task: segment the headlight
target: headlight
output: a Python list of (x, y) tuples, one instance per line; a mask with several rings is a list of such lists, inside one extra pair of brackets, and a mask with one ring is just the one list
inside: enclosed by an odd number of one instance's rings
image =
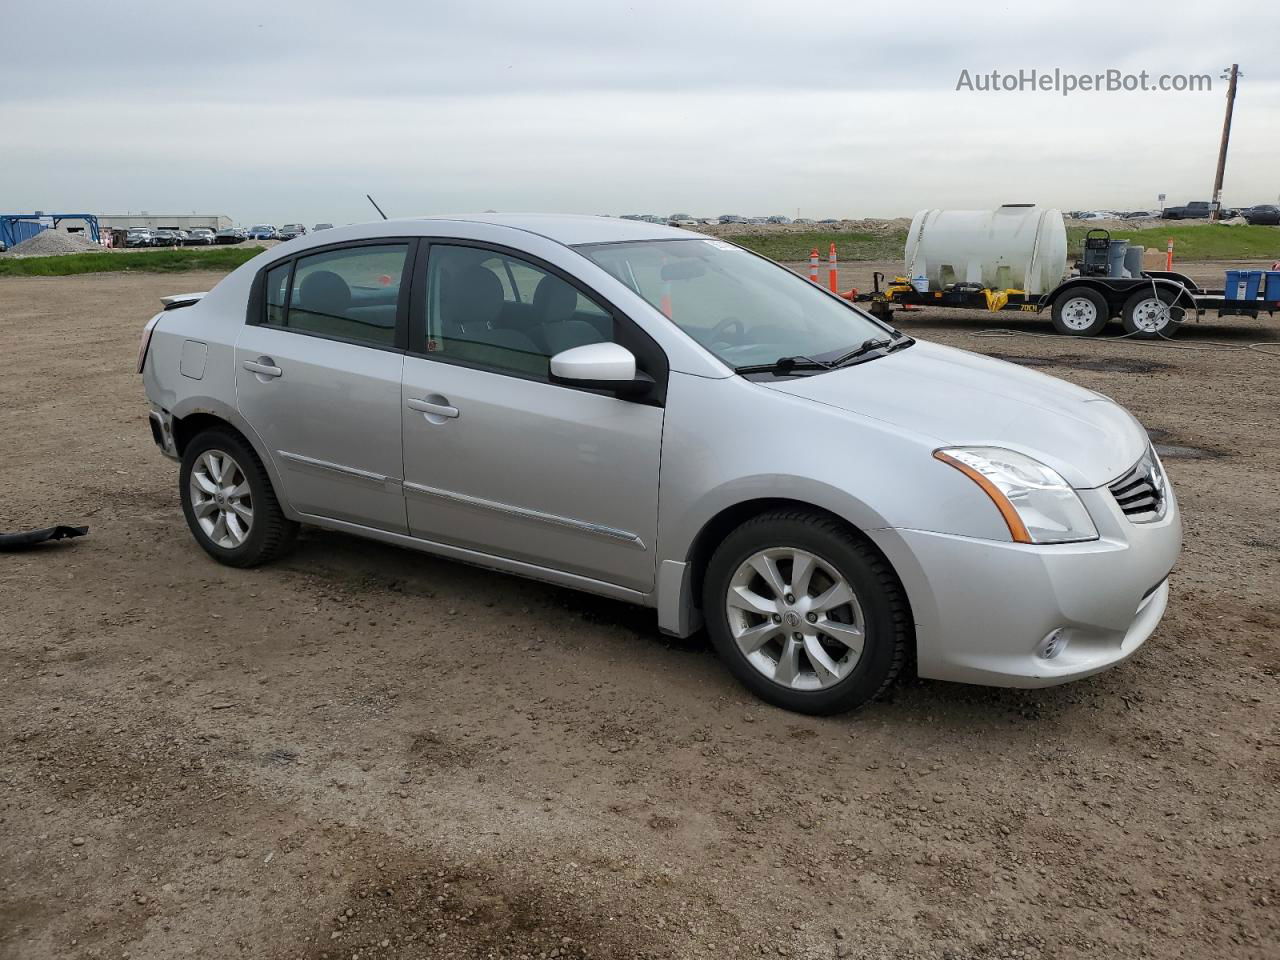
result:
[(1034, 459), (1016, 452), (994, 447), (957, 447), (937, 450), (934, 456), (970, 477), (990, 498), (1003, 516), (1014, 542), (1041, 544), (1075, 542), (1097, 539), (1098, 533), (1079, 496), (1056, 471)]

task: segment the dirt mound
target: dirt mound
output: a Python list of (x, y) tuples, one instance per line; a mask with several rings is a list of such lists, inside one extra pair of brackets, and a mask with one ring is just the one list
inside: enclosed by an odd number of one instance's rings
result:
[(74, 235), (47, 229), (18, 244), (2, 255), (14, 257), (62, 255), (66, 254), (103, 251), (103, 247), (89, 240)]

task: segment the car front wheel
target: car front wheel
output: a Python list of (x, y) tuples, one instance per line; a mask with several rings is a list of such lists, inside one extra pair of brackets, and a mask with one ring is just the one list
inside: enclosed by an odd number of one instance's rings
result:
[(712, 643), (735, 677), (765, 701), (792, 711), (822, 715), (850, 710), (872, 700), (892, 682), (905, 662), (911, 631), (906, 600), (898, 580), (883, 558), (834, 518), (800, 511), (777, 511), (752, 518), (728, 536), (711, 557), (704, 582), (703, 609)]
[(261, 461), (245, 441), (231, 431), (216, 429), (201, 433), (190, 442), (184, 451), (180, 476), (180, 489), (184, 514), (193, 535), (202, 548), (222, 564), (238, 567), (251, 567), (267, 562), (287, 551), (295, 541), (299, 525), (284, 516)]

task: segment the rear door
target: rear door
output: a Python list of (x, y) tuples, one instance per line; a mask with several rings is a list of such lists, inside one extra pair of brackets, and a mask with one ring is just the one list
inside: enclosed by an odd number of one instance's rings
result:
[(401, 533), (408, 532), (401, 483), (401, 382), (407, 294), (405, 278), (413, 244), (403, 240), (386, 240), (326, 248), (274, 266), (259, 279), (249, 318), (236, 343), (237, 400), (240, 412), (268, 446), (291, 505), (301, 513)]
[(548, 382), (549, 355), (574, 346), (615, 338), (637, 354), (641, 367), (665, 385), (665, 355), (627, 321), (547, 267), (509, 252), (456, 243), (434, 243), (415, 271), (414, 303), (403, 379), (405, 492), (410, 531), (414, 536), (640, 591), (652, 590), (654, 580), (659, 458), (664, 412), (659, 400), (641, 403)]

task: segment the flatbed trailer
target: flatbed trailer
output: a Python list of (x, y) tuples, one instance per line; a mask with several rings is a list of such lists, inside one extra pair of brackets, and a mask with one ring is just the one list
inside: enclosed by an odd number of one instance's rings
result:
[(1032, 296), (1019, 289), (995, 290), (976, 284), (957, 283), (938, 291), (918, 291), (905, 276), (888, 281), (880, 271), (873, 275), (873, 291), (854, 295), (854, 302), (867, 303), (870, 313), (888, 321), (895, 307), (940, 307), (1039, 315), (1048, 308), (1056, 331), (1069, 336), (1095, 336), (1113, 319), (1120, 318), (1127, 334), (1136, 338), (1151, 339), (1171, 337), (1181, 324), (1211, 311), (1221, 316), (1245, 316), (1256, 318), (1261, 312), (1273, 315), (1280, 310), (1280, 300), (1243, 300), (1227, 298), (1225, 290), (1204, 289), (1184, 274), (1171, 271), (1145, 271), (1140, 277), (1071, 276), (1048, 293)]

